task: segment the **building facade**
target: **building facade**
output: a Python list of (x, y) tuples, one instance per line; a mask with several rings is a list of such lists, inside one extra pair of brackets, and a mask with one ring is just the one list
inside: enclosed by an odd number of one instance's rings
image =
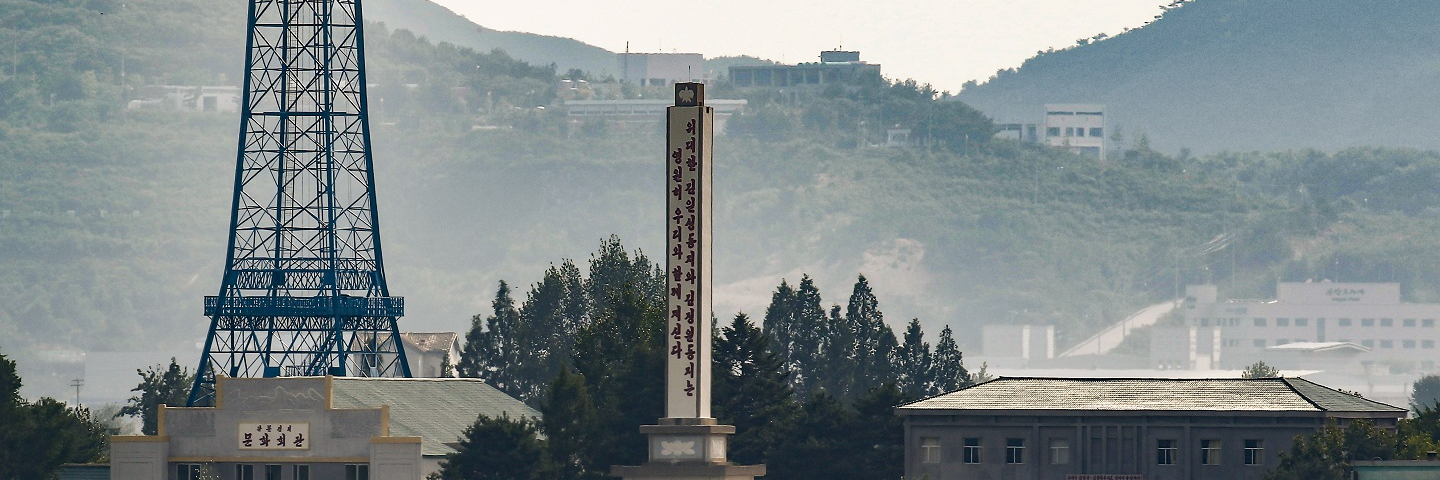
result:
[(244, 378), (217, 378), (216, 407), (160, 409), (157, 436), (111, 436), (111, 478), (115, 480), (194, 480), (214, 478), (225, 480), (420, 480), (437, 470), (464, 430), (480, 415), (538, 418), (539, 412), (475, 379), (340, 378), (332, 377)]
[(1073, 153), (1092, 156), (1105, 161), (1107, 146), (1106, 141), (1105, 106), (1096, 104), (1047, 104), (1044, 122), (1045, 130), (1045, 141), (1049, 146), (1066, 148)]
[(732, 85), (739, 88), (784, 88), (807, 93), (818, 93), (832, 85), (851, 85), (862, 81), (868, 76), (880, 77), (881, 65), (861, 62), (858, 51), (825, 51), (820, 54), (821, 62), (792, 65), (765, 65), (731, 66), (728, 71), (729, 80)]
[(1295, 436), (1313, 432), (1330, 422), (1343, 424), (1360, 418), (1392, 430), (1407, 410), (1345, 394), (1299, 378), (1244, 379), (1077, 379), (1002, 378), (897, 407), (905, 423), (905, 477), (938, 480), (987, 479), (1063, 480), (1070, 479), (1200, 480), (1259, 480), (1267, 469), (1277, 463), (1279, 453), (1288, 450)]
[(628, 53), (617, 53), (617, 65), (621, 75), (619, 79), (623, 82), (634, 83), (644, 87), (664, 87), (679, 82), (707, 82), (703, 55), (696, 53)]
[(1187, 287), (1183, 311), (1186, 325), (1202, 328), (1217, 328), (1220, 333), (1220, 364), (1228, 368), (1241, 368), (1257, 361), (1290, 354), (1270, 348), (1295, 343), (1352, 343), (1365, 349), (1352, 356), (1356, 363), (1412, 365), (1423, 371), (1431, 371), (1436, 367), (1434, 359), (1440, 339), (1440, 304), (1402, 303), (1399, 283), (1281, 283), (1277, 285), (1277, 298), (1264, 300), (1219, 300), (1216, 285), (1193, 285)]

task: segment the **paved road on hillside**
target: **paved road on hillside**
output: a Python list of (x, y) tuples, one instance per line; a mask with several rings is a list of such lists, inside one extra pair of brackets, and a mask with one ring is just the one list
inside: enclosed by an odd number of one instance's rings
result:
[(1178, 301), (1167, 301), (1146, 307), (1127, 318), (1109, 327), (1098, 334), (1082, 342), (1060, 354), (1062, 357), (1099, 354), (1107, 353), (1118, 346), (1129, 332), (1136, 328), (1152, 325), (1160, 318), (1174, 309)]

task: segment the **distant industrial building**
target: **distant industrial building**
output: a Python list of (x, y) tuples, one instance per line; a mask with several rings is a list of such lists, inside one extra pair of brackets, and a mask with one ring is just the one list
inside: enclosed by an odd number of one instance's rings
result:
[[(658, 128), (665, 118), (667, 107), (674, 105), (672, 100), (638, 99), (625, 99), (621, 100), (565, 100), (563, 104), (570, 123), (580, 123), (594, 121), (606, 121), (630, 128), (646, 128), (652, 126)], [(749, 102), (742, 99), (707, 99), (705, 105), (714, 108), (715, 134), (722, 134), (731, 117), (742, 112)]]
[(816, 63), (803, 63), (796, 65), (765, 65), (731, 66), (728, 71), (728, 77), (731, 84), (739, 88), (776, 88), (787, 89), (796, 94), (809, 94), (818, 93), (833, 85), (856, 85), (868, 77), (879, 78), (881, 73), (881, 65), (862, 62), (858, 51), (826, 51), (820, 53), (820, 61)]
[(1055, 358), (1054, 326), (1042, 325), (983, 325), (982, 330), (982, 341), (981, 350), (986, 363), (990, 366), (1001, 368), (1024, 368), (1048, 363), (1043, 361)]
[(187, 111), (231, 113), (240, 111), (241, 89), (236, 86), (185, 86), (158, 85), (138, 88), (136, 92), (136, 98), (127, 104), (127, 109), (166, 108)]
[(112, 436), (110, 442), (111, 478), (115, 480), (198, 480), (204, 478), (297, 480), (320, 479), (355, 479), (420, 480), (437, 471), (445, 455), (452, 452), (464, 429), (473, 424), (479, 415), (539, 418), (540, 413), (477, 379), (421, 379), (321, 377), (218, 378), (215, 407), (164, 408), (159, 412), (158, 436)]
[(1289, 450), (1295, 436), (1311, 433), (1332, 422), (1343, 425), (1355, 420), (1366, 420), (1393, 431), (1408, 410), (1340, 392), (1300, 378), (1236, 379), (1076, 379), (1005, 377), (897, 407), (897, 414), (904, 418), (904, 477), (937, 480), (987, 479), (1166, 480), (1258, 480), (1279, 461), (1279, 453)]
[(1094, 104), (1046, 104), (1045, 108), (1046, 112), (1044, 119), (1046, 145), (1065, 148), (1073, 153), (1086, 155), (1105, 160), (1107, 147), (1106, 141), (1105, 106)]
[(660, 87), (672, 85), (678, 82), (708, 82), (705, 74), (703, 54), (694, 53), (631, 53), (617, 53), (618, 68), (621, 73), (620, 78), (622, 82), (633, 83), (643, 87)]
[(1362, 362), (1373, 364), (1411, 364), (1423, 371), (1435, 370), (1436, 345), (1440, 340), (1440, 304), (1403, 303), (1399, 283), (1294, 283), (1282, 282), (1277, 285), (1277, 298), (1269, 300), (1219, 299), (1216, 285), (1193, 285), (1187, 287), (1183, 311), (1186, 327), (1218, 332), (1219, 348), (1209, 363), (1240, 369), (1259, 360), (1280, 363), (1289, 368), (1337, 368), (1343, 364), (1359, 367)]

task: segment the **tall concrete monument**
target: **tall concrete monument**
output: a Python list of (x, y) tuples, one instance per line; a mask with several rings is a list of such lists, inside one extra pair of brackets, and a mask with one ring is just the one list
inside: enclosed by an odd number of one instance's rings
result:
[(611, 474), (628, 480), (701, 479), (747, 480), (766, 474), (764, 465), (732, 465), (726, 457), (727, 437), (735, 432), (735, 426), (717, 424), (711, 413), (712, 341), (711, 337), (712, 219), (711, 159), (713, 131), (713, 108), (704, 105), (704, 83), (676, 83), (675, 106), (668, 107), (666, 164), (667, 186), (667, 343), (665, 416), (654, 425), (640, 426), (641, 432), (648, 436), (648, 462), (638, 466), (613, 466)]

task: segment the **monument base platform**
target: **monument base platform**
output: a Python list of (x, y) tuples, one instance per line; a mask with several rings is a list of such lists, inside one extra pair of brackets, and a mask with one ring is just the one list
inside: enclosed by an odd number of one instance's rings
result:
[(645, 425), (640, 427), (641, 432), (648, 436), (649, 450), (647, 463), (637, 466), (612, 466), (610, 474), (628, 480), (751, 480), (766, 473), (765, 465), (730, 465), (726, 456), (727, 437), (735, 432), (735, 427), (727, 425), (719, 425), (714, 418), (661, 418), (657, 425)]

